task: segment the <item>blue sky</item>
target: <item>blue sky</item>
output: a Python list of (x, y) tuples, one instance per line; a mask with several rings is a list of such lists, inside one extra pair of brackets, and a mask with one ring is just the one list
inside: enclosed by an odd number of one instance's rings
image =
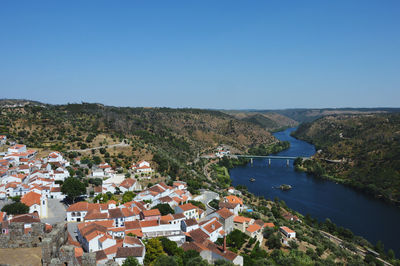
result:
[(337, 0), (333, 1), (164, 1), (11, 1), (0, 1), (0, 98), (22, 98), (57, 104), (86, 101), (121, 106), (158, 106), (238, 109), (246, 108), (269, 109), (307, 107), (400, 107), (400, 1)]

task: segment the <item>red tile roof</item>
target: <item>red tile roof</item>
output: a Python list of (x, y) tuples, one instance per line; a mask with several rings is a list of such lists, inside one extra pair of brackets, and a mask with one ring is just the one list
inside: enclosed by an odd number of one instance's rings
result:
[(35, 204), (40, 205), (40, 203), (41, 195), (35, 192), (31, 191), (26, 194), (21, 198), (21, 202), (30, 207), (31, 206)]

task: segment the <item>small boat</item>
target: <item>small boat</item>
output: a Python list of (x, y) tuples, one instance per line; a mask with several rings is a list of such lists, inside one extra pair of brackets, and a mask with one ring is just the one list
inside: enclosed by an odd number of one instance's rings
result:
[(252, 182), (253, 182), (257, 179), (253, 178), (248, 179)]
[(279, 187), (282, 191), (284, 191), (292, 189), (292, 186), (291, 185), (283, 184)]

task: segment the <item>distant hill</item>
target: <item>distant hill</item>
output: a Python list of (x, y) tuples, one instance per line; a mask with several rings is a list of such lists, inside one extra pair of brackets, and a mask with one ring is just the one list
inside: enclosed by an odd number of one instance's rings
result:
[(262, 113), (255, 111), (239, 111), (232, 110), (228, 111), (222, 111), (237, 118), (238, 119), (252, 123), (260, 126), (268, 130), (275, 130), (288, 127), (294, 127), (298, 125), (298, 122), (286, 116), (273, 112)]
[(267, 145), (277, 141), (267, 130), (262, 127), (218, 111), (195, 109), (147, 108), (114, 107), (90, 103), (59, 105), (49, 105), (21, 100), (1, 100), (0, 105), (0, 134), (5, 134), (11, 139), (24, 143), (28, 146), (43, 149), (54, 149), (66, 152), (70, 150), (82, 149), (113, 144), (117, 144), (126, 139), (130, 146), (109, 148), (100, 155), (96, 150), (94, 155), (104, 157), (109, 153), (108, 159), (111, 164), (118, 166), (126, 166), (134, 160), (145, 158), (154, 162), (163, 171), (172, 176), (184, 175), (186, 164), (194, 160), (201, 153), (213, 151), (218, 144), (225, 144), (243, 153), (250, 147), (262, 144)]
[(268, 113), (272, 112), (277, 113), (290, 118), (300, 123), (306, 122), (310, 122), (322, 117), (330, 115), (358, 114), (384, 113), (400, 112), (400, 108), (325, 108), (321, 109), (293, 109), (273, 110), (257, 111), (260, 113)]
[(309, 123), (305, 123), (299, 126), (293, 136), (312, 143), (320, 150), (315, 156), (314, 160), (306, 162), (303, 166), (309, 171), (319, 176), (323, 176), (334, 179), (360, 189), (381, 198), (400, 203), (400, 113), (392, 113), (390, 114), (348, 115), (327, 116)]

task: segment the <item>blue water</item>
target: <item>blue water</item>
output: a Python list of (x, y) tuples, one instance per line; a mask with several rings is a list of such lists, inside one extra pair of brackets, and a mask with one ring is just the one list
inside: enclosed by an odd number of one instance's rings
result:
[[(270, 167), (267, 159), (255, 159), (252, 167), (250, 163), (246, 166), (238, 167), (230, 170), (230, 175), (234, 186), (241, 184), (247, 186), (248, 190), (256, 195), (271, 199), (278, 198), (285, 201), (288, 207), (297, 211), (304, 215), (308, 213), (313, 217), (322, 220), (328, 218), (338, 225), (349, 229), (368, 240), (374, 245), (380, 239), (384, 244), (386, 249), (391, 248), (395, 251), (396, 256), (400, 256), (400, 244), (399, 240), (400, 232), (400, 209), (373, 198), (346, 186), (329, 181), (318, 179), (304, 173), (294, 171), (292, 161), (287, 168), (285, 160), (272, 160)], [(291, 146), (288, 150), (282, 151), (277, 155), (298, 156), (312, 156), (315, 152), (315, 146), (294, 138), (289, 135), (295, 128), (273, 134), (280, 140), (290, 142)], [(276, 188), (282, 184), (289, 184), (294, 188), (286, 192)], [(251, 177), (256, 178), (255, 182), (248, 181)]]

